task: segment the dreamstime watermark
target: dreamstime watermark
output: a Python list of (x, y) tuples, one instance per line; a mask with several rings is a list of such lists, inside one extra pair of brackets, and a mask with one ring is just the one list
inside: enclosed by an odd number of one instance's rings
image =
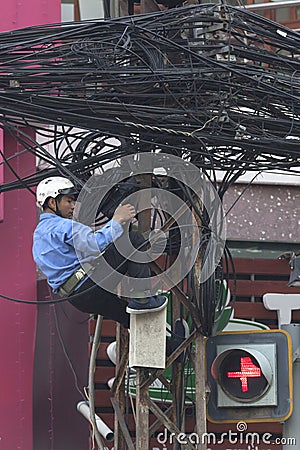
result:
[[(151, 174), (159, 174), (174, 180), (178, 183), (179, 191), (187, 193), (188, 203), (193, 204), (204, 211), (208, 238), (207, 243), (207, 249), (199, 279), (200, 283), (206, 281), (214, 272), (223, 254), (226, 236), (225, 216), (219, 196), (212, 184), (195, 165), (178, 157), (162, 153), (141, 153), (120, 158), (118, 167), (107, 171), (100, 175), (93, 175), (85, 184), (78, 197), (74, 215), (79, 222), (90, 225), (96, 221), (100, 203), (106, 198), (111, 189), (119, 186), (122, 181)], [(181, 196), (157, 186), (151, 187), (144, 186), (136, 192), (132, 192), (127, 197), (122, 199), (122, 204), (130, 203), (135, 206), (138, 213), (149, 208), (149, 200), (155, 203), (156, 212), (161, 216), (173, 218), (176, 225), (178, 247), (176, 251), (176, 257), (168, 267), (160, 274), (151, 277), (151, 283), (152, 295), (161, 290), (170, 289), (179, 284), (188, 274), (194, 265), (199, 252), (199, 246), (203, 237), (200, 231), (198, 218), (195, 214), (195, 209), (191, 209), (182, 199)], [(99, 270), (93, 272), (90, 276), (96, 284), (110, 292), (114, 292), (118, 284), (124, 297), (142, 297), (144, 291), (149, 289), (149, 278), (135, 278), (122, 274), (110, 266), (106, 260), (102, 258)], [(139, 264), (144, 263), (148, 264), (157, 259), (157, 247), (155, 243), (159, 234), (151, 233), (149, 241), (149, 249), (144, 251), (134, 248), (129, 238), (129, 233), (123, 233), (122, 237), (118, 239), (114, 243), (117, 249), (127, 260)], [(87, 260), (82, 243), (82, 237), (77, 234), (75, 221), (73, 232), (74, 245), (79, 261), (84, 264)], [(168, 236), (168, 229), (160, 233), (161, 254), (164, 251)], [(148, 199), (148, 204), (140, 202), (141, 195)]]
[(163, 446), (177, 442), (182, 445), (191, 444), (196, 446), (200, 444), (215, 445), (226, 444), (231, 446), (225, 450), (238, 450), (240, 445), (246, 446), (247, 450), (259, 450), (259, 446), (263, 445), (265, 450), (267, 450), (265, 446), (270, 446), (274, 450), (274, 445), (284, 445), (286, 444), (296, 446), (296, 438), (288, 437), (276, 437), (272, 434), (267, 432), (260, 434), (256, 432), (247, 432), (247, 423), (242, 421), (236, 424), (236, 431), (229, 430), (218, 435), (212, 432), (207, 432), (200, 435), (196, 433), (169, 433), (167, 429), (157, 435), (157, 442)]

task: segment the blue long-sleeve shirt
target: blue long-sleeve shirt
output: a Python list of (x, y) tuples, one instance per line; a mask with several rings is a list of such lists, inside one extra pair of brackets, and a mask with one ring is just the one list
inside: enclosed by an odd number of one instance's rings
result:
[(58, 287), (64, 283), (76, 270), (80, 268), (80, 263), (91, 262), (111, 243), (123, 234), (123, 229), (120, 223), (114, 220), (109, 221), (104, 227), (94, 232), (90, 227), (74, 221), (70, 219), (66, 219), (51, 213), (42, 213), (40, 217), (40, 221), (34, 232), (33, 239), (33, 247), (32, 251), (34, 260), (41, 270), (46, 275), (49, 284), (56, 293)]

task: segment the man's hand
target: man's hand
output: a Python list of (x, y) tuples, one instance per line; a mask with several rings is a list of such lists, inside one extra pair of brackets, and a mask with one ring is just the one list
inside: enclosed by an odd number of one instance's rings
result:
[(136, 213), (134, 206), (133, 206), (129, 204), (125, 204), (127, 205), (122, 205), (117, 208), (116, 209), (114, 214), (113, 219), (117, 221), (122, 225), (124, 224), (135, 217)]

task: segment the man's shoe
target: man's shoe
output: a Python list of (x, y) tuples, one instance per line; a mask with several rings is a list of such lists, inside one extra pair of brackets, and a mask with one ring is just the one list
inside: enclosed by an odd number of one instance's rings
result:
[(159, 311), (163, 309), (167, 306), (168, 298), (164, 296), (160, 295), (156, 295), (154, 296), (148, 297), (147, 300), (143, 301), (139, 301), (138, 299), (132, 299), (134, 298), (129, 299), (128, 305), (126, 309), (127, 313), (136, 314), (141, 314), (155, 312)]

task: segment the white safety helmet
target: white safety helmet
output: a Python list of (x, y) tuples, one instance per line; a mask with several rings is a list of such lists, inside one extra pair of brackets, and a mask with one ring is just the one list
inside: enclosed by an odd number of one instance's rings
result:
[(38, 184), (36, 191), (36, 203), (38, 207), (42, 208), (46, 200), (50, 197), (56, 198), (59, 195), (72, 195), (78, 193), (72, 181), (64, 177), (54, 176), (55, 177), (50, 177), (43, 180)]

